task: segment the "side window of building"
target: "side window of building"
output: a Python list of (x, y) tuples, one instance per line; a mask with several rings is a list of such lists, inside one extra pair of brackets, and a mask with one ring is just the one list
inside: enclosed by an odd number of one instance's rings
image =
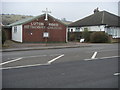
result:
[(88, 28), (84, 28), (84, 32), (85, 31), (87, 30), (88, 32)]
[(117, 36), (120, 37), (120, 30), (117, 30)]
[(71, 29), (71, 32), (73, 32), (73, 29)]
[(17, 33), (17, 26), (15, 26), (14, 29), (14, 33)]
[(79, 32), (80, 30), (80, 28), (78, 27), (76, 27), (76, 31)]
[(115, 35), (116, 37), (117, 35), (117, 30), (114, 29)]

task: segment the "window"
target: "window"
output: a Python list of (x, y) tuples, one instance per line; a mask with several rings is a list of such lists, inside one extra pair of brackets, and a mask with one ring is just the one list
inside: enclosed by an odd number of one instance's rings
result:
[(115, 31), (115, 36), (117, 36), (117, 30), (113, 30)]
[(85, 31), (87, 30), (88, 32), (88, 28), (84, 28), (84, 32)]
[(71, 29), (71, 32), (73, 32), (73, 29)]
[(76, 30), (79, 30), (81, 28), (77, 27), (76, 26)]
[(117, 36), (120, 37), (120, 30), (117, 30)]
[(76, 27), (76, 31), (79, 32), (80, 31), (80, 27)]
[(15, 26), (14, 29), (14, 33), (17, 33), (17, 26)]

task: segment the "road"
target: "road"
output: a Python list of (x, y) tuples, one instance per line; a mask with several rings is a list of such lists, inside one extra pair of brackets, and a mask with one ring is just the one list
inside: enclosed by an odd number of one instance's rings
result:
[(119, 60), (118, 53), (118, 45), (116, 44), (92, 44), (92, 46), (91, 47), (77, 48), (73, 48), (55, 49), (43, 50), (39, 50), (12, 52), (4, 52), (3, 55), (3, 62), (1, 63), (2, 67), (3, 77), (3, 88), (118, 88), (118, 74), (117, 76), (118, 70), (118, 58)]

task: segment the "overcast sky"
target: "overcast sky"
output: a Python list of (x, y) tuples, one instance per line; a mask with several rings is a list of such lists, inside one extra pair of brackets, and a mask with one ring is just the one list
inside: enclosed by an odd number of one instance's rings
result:
[(40, 2), (39, 0), (39, 2), (35, 0), (31, 0), (29, 1), (25, 0), (27, 1), (25, 2), (21, 0), (17, 0), (17, 3), (15, 0), (11, 1), (12, 0), (6, 0), (8, 1), (3, 0), (2, 3), (2, 13), (7, 14), (14, 14), (27, 15), (31, 15), (35, 16), (43, 14), (42, 11), (46, 9), (47, 8), (51, 11), (50, 15), (54, 16), (54, 17), (59, 19), (64, 18), (65, 18), (70, 21), (75, 21), (85, 17), (89, 15), (93, 14), (93, 10), (98, 7), (99, 7), (99, 10), (102, 11), (104, 10), (114, 14), (118, 15), (118, 1), (113, 2), (111, 1), (103, 2), (97, 1), (89, 2), (86, 0), (81, 2), (80, 0), (80, 2), (75, 0), (71, 0), (68, 2), (60, 1), (56, 2), (54, 1), (46, 2), (42, 1)]

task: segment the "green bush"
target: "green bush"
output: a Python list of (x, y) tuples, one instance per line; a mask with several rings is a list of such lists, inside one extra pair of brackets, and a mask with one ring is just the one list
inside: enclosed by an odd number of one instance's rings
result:
[(70, 41), (75, 41), (75, 34), (73, 33), (74, 34), (70, 34)]
[(6, 31), (2, 30), (2, 44), (4, 44), (6, 40), (6, 37), (5, 32)]
[(90, 41), (94, 43), (106, 43), (110, 41), (108, 34), (107, 34), (104, 32), (93, 32), (90, 37)]
[(89, 42), (90, 40), (90, 33), (87, 29), (85, 30), (84, 30), (82, 34), (82, 38), (86, 39), (85, 40), (85, 42)]

